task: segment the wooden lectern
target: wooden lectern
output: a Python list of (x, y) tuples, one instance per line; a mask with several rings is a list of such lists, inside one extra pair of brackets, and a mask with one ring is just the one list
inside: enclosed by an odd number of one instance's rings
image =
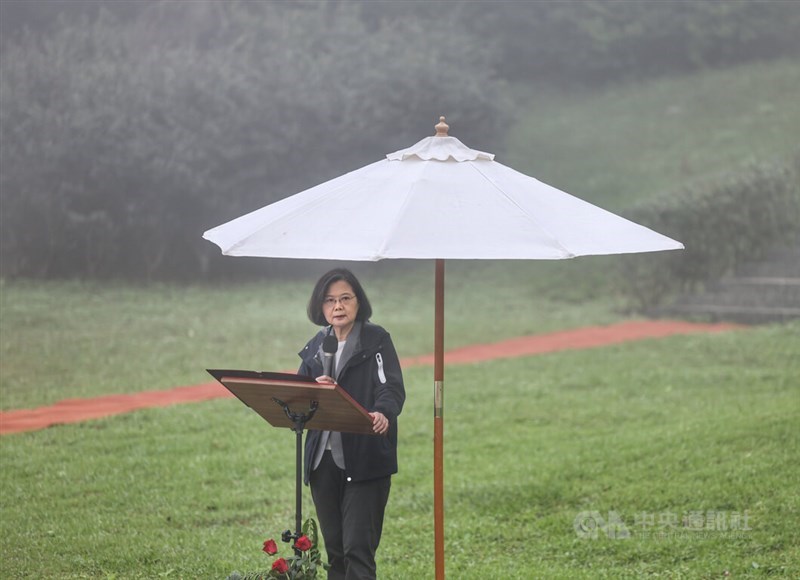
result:
[(375, 435), (372, 425), (372, 416), (338, 384), (319, 384), (311, 377), (287, 373), (260, 372), (237, 370), (208, 370), (209, 373), (244, 404), (251, 408), (274, 427), (293, 429), (296, 434), (296, 509), (295, 532), (285, 531), (282, 536), (283, 541), (294, 543), (302, 534), (302, 492), (303, 452), (302, 433), (307, 424), (314, 429), (370, 435)]

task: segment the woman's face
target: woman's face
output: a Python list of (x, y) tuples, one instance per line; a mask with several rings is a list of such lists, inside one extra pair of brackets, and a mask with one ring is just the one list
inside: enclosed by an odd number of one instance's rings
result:
[(343, 280), (330, 283), (323, 301), (323, 313), (327, 322), (332, 326), (338, 339), (343, 341), (347, 336), (355, 323), (359, 307), (355, 293), (349, 283)]

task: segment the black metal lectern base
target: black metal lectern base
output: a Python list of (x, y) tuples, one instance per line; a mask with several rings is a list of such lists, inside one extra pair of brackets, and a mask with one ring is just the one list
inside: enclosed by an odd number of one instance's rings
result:
[[(302, 497), (303, 451), (302, 434), (305, 428), (305, 424), (312, 419), (318, 407), (318, 401), (311, 402), (308, 412), (302, 414), (293, 412), (286, 403), (272, 396), (273, 401), (282, 407), (286, 415), (293, 424), (292, 430), (296, 433), (296, 501), (295, 532), (288, 530), (284, 531), (281, 536), (282, 541), (293, 544), (302, 536)], [(295, 552), (300, 556), (300, 550), (294, 548)]]

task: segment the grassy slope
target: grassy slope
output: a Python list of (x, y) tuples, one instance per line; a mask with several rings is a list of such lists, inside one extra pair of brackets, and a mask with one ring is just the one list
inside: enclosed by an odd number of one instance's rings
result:
[[(450, 368), (447, 375), (446, 482), (448, 572), (453, 578), (485, 578), (502, 566), (504, 578), (614, 578), (653, 574), (675, 577), (718, 577), (725, 572), (797, 576), (800, 540), (796, 524), (800, 509), (793, 471), (798, 448), (797, 419), (800, 325), (705, 336), (679, 337), (601, 349)], [(2, 438), (0, 549), (3, 576), (153, 577), (168, 573), (176, 577), (220, 577), (234, 569), (256, 569), (267, 562), (259, 543), (290, 525), (293, 511), (292, 434), (267, 428), (257, 416), (232, 399), (151, 411)], [(402, 418), (401, 473), (396, 477), (380, 558), (382, 578), (432, 578), (430, 369), (415, 369), (407, 373), (408, 402)], [(749, 529), (736, 534), (718, 527), (704, 533), (678, 526), (666, 537), (656, 537), (657, 526), (643, 530), (635, 523), (640, 514), (684, 516), (711, 512), (747, 515)], [(580, 539), (572, 523), (581, 512), (598, 511), (604, 518), (610, 510), (618, 512), (633, 536), (628, 539)]]
[[(93, 283), (6, 284), (0, 296), (3, 321), (0, 327), (1, 409), (29, 408), (69, 398), (169, 388), (209, 381), (204, 368), (295, 369), (298, 359), (295, 353), (315, 330), (305, 316), (305, 304), (313, 281), (247, 284), (228, 288), (158, 286), (137, 288)], [(447, 347), (614, 320), (610, 297), (565, 309), (546, 292), (536, 290), (552, 282), (524, 263), (515, 273), (478, 264), (478, 270), (456, 265), (448, 270)], [(406, 357), (433, 351), (433, 271), (431, 265), (420, 265), (384, 278), (376, 267), (361, 266), (362, 278), (374, 304), (375, 320), (390, 329), (400, 350)], [(479, 279), (477, 271), (498, 277), (499, 287)]]
[(507, 155), (499, 160), (552, 185), (611, 210), (619, 210), (634, 203), (678, 189), (688, 181), (735, 169), (748, 161), (781, 159), (800, 150), (800, 60), (762, 63), (725, 70), (706, 72), (681, 78), (659, 80), (638, 86), (614, 87), (600, 94), (585, 95), (539, 94), (535, 87), (518, 87), (519, 97), (528, 103), (518, 123), (511, 131)]

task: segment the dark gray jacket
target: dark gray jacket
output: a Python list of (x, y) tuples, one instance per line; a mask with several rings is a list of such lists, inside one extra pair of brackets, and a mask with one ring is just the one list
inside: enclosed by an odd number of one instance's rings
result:
[[(360, 404), (369, 412), (379, 411), (389, 419), (389, 430), (386, 436), (362, 435), (342, 433), (342, 444), (346, 468), (346, 475), (350, 481), (363, 481), (391, 475), (397, 472), (397, 419), (403, 407), (405, 396), (402, 374), (397, 354), (388, 332), (380, 326), (364, 321), (357, 336), (358, 342), (350, 358), (338, 372), (337, 382)], [(298, 373), (314, 377), (322, 376), (323, 371), (318, 349), (329, 329), (325, 328), (312, 338), (299, 353), (302, 360)], [(316, 454), (321, 432), (316, 430), (308, 430), (305, 445), (305, 484), (309, 483), (310, 465)], [(348, 342), (355, 337), (348, 336)]]

